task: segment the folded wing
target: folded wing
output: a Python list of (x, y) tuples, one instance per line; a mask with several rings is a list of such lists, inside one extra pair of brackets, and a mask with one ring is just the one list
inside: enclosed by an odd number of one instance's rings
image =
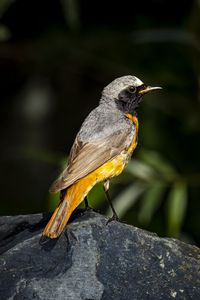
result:
[(104, 138), (97, 140), (93, 143), (87, 143), (83, 144), (77, 137), (72, 147), (70, 154), (68, 163), (66, 167), (58, 179), (54, 182), (50, 188), (50, 192), (57, 192), (64, 189), (68, 187), (79, 180), (87, 175), (108, 161), (111, 160), (118, 155), (124, 150), (128, 149), (136, 133), (133, 126), (124, 130), (119, 130), (108, 136)]

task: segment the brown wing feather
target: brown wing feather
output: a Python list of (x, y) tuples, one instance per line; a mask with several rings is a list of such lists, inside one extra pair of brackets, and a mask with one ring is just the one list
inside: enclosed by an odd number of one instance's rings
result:
[(76, 138), (71, 150), (69, 158), (68, 164), (64, 170), (59, 178), (54, 182), (50, 188), (50, 192), (57, 192), (66, 188), (93, 171), (99, 167), (106, 162), (112, 159), (119, 154), (124, 150), (128, 148), (133, 138), (135, 132), (132, 127), (130, 130), (124, 131), (118, 131), (111, 135), (103, 139), (95, 141), (94, 143), (89, 143), (83, 144)]

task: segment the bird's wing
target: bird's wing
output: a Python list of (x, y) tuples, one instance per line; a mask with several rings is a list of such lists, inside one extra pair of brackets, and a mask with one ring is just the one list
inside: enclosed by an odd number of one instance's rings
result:
[(108, 136), (104, 138), (99, 139), (92, 143), (87, 143), (83, 144), (77, 137), (72, 147), (69, 158), (68, 164), (58, 179), (54, 182), (50, 188), (50, 192), (57, 192), (66, 188), (93, 171), (102, 165), (106, 162), (113, 159), (114, 157), (118, 155), (124, 150), (128, 148), (132, 141), (134, 136), (136, 133), (135, 128), (131, 126), (131, 127), (125, 130), (119, 130)]

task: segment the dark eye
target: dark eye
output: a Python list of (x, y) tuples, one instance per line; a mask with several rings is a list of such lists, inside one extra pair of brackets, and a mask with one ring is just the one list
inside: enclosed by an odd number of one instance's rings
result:
[(130, 86), (129, 85), (128, 90), (130, 93), (135, 93), (136, 91), (136, 87), (132, 86)]

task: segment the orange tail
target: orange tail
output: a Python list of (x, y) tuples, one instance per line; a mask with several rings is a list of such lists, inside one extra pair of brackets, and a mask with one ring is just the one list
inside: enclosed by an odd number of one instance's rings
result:
[(58, 237), (61, 234), (65, 227), (72, 213), (79, 204), (80, 204), (96, 182), (96, 176), (91, 176), (92, 174), (88, 176), (87, 176), (67, 189), (66, 193), (63, 200), (62, 201), (56, 209), (53, 214), (50, 220), (46, 226), (43, 232), (43, 235), (47, 236), (53, 239)]

